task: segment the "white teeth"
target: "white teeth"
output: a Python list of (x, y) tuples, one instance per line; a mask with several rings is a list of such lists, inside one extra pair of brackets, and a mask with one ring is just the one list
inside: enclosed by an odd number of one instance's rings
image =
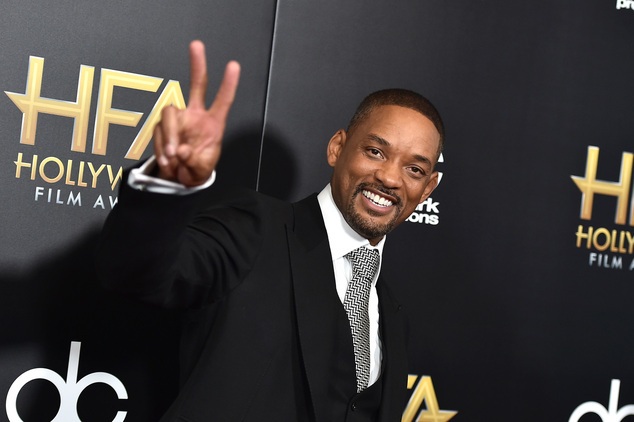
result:
[(385, 198), (373, 193), (366, 190), (363, 190), (362, 192), (364, 196), (371, 200), (375, 204), (380, 206), (387, 207), (392, 205), (391, 201)]

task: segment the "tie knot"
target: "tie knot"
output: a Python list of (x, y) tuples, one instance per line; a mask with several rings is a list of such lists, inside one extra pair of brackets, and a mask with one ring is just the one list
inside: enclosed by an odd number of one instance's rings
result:
[(346, 255), (352, 266), (353, 275), (359, 275), (366, 278), (373, 278), (377, 271), (379, 263), (379, 253), (377, 249), (371, 248), (361, 247), (352, 251)]

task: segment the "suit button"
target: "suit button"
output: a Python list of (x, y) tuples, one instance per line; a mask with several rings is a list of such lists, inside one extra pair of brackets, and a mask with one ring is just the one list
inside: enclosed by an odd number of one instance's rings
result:
[(356, 402), (352, 402), (351, 406), (351, 410), (354, 411), (356, 411), (357, 407), (357, 406)]

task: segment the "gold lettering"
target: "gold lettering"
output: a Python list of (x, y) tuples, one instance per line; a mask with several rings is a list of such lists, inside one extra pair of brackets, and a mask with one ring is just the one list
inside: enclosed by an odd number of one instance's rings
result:
[[(46, 157), (41, 163), (39, 167), (39, 171), (40, 177), (44, 180), (49, 183), (54, 183), (58, 181), (63, 177), (64, 171), (64, 167), (62, 161), (55, 157)], [(58, 174), (54, 178), (50, 178), (46, 176), (45, 171), (45, 166), (50, 162), (54, 162), (58, 167)]]
[(625, 247), (624, 248), (625, 234), (626, 233), (625, 231), (621, 231), (619, 237), (619, 245), (618, 252), (621, 253), (626, 253), (627, 251)]
[(76, 101), (72, 102), (40, 97), (44, 63), (44, 58), (30, 56), (28, 76), (24, 94), (5, 92), (14, 103), (23, 113), (22, 128), (20, 143), (34, 146), (36, 134), (38, 113), (42, 113), (74, 118), (74, 129), (71, 150), (81, 152), (85, 151), (94, 73), (94, 68), (89, 66), (81, 66), (80, 70)]
[(144, 113), (114, 109), (112, 107), (112, 99), (115, 86), (152, 92), (156, 92), (162, 83), (163, 79), (136, 74), (106, 69), (102, 69), (99, 92), (99, 98), (97, 108), (92, 152), (95, 154), (106, 155), (108, 133), (110, 124), (114, 124), (135, 127)]
[(617, 232), (616, 230), (612, 230), (612, 232), (610, 244), (610, 251), (613, 252), (618, 252), (618, 250), (616, 247)]
[(634, 236), (629, 232), (625, 232), (626, 234), (627, 239), (628, 243), (628, 253), (631, 254), (634, 252)]
[(69, 159), (67, 162), (66, 175), (65, 183), (68, 185), (75, 185), (75, 181), (70, 180), (72, 168), (72, 160)]
[[(590, 220), (592, 215), (593, 202), (595, 194), (599, 194), (617, 197), (617, 207), (615, 221), (616, 224), (626, 224), (628, 200), (632, 174), (632, 168), (634, 160), (634, 154), (623, 152), (621, 165), (619, 182), (610, 182), (598, 180), (596, 178), (599, 154), (599, 147), (588, 146), (588, 150), (585, 177), (571, 176), (574, 182), (582, 193), (581, 218), (586, 220)], [(630, 221), (631, 225), (634, 218), (634, 209)]]
[(87, 186), (86, 182), (83, 181), (83, 177), (85, 164), (84, 161), (80, 161), (79, 168), (78, 176), (77, 185), (81, 187), (85, 187)]
[(13, 161), (16, 166), (16, 178), (20, 178), (21, 172), (22, 167), (31, 168), (31, 180), (35, 180), (35, 177), (37, 168), (38, 156), (34, 155), (31, 163), (23, 162), (23, 153), (18, 153), (17, 161)]
[(150, 141), (152, 137), (154, 128), (161, 118), (161, 111), (165, 106), (173, 105), (178, 108), (185, 108), (186, 104), (182, 92), (180, 85), (178, 81), (170, 80), (167, 84), (161, 95), (157, 101), (146, 121), (137, 135), (126, 155), (125, 158), (139, 160)]
[(119, 167), (119, 169), (115, 177), (113, 174), (112, 168), (109, 164), (107, 167), (108, 168), (108, 172), (109, 178), (111, 185), (111, 190), (113, 190), (114, 192), (115, 187), (118, 182), (122, 177), (122, 167)]
[(577, 238), (577, 242), (576, 245), (578, 248), (581, 247), (581, 242), (583, 238), (587, 239), (587, 249), (590, 249), (592, 240), (593, 228), (592, 226), (588, 227), (588, 232), (587, 234), (583, 232), (583, 226), (579, 224), (578, 229), (578, 230), (576, 234)]
[(33, 162), (31, 170), (31, 180), (35, 180), (37, 172), (38, 159), (38, 155), (34, 155), (33, 158)]
[(92, 182), (92, 188), (95, 188), (97, 184), (97, 177), (106, 166), (107, 165), (103, 164), (99, 167), (97, 171), (95, 171), (95, 170), (92, 163), (88, 161), (88, 166), (91, 172), (93, 177)]
[[(610, 243), (610, 233), (607, 229), (603, 228), (598, 228), (595, 232), (592, 239), (594, 248), (600, 251), (604, 251), (605, 250), (609, 247)], [(604, 244), (599, 244), (597, 239), (600, 235), (604, 235), (606, 238), (606, 240)]]

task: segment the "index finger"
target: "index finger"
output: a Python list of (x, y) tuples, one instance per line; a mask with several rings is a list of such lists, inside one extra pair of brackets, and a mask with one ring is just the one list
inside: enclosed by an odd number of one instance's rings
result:
[(208, 80), (207, 73), (207, 66), (205, 54), (205, 46), (200, 40), (191, 41), (190, 48), (190, 84), (189, 105), (204, 108), (205, 98)]

